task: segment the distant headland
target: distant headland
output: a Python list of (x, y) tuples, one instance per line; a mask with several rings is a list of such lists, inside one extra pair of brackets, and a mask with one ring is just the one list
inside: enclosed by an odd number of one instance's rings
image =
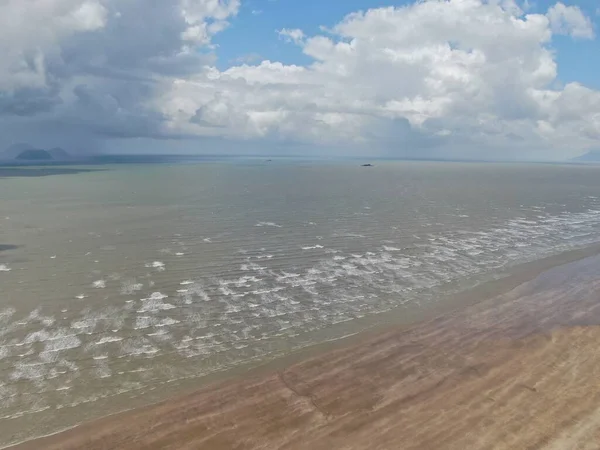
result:
[(3, 153), (0, 153), (0, 162), (19, 162), (23, 163), (32, 162), (63, 162), (72, 161), (74, 158), (67, 152), (63, 149), (59, 147), (48, 149), (41, 149), (25, 143), (20, 143), (9, 146)]

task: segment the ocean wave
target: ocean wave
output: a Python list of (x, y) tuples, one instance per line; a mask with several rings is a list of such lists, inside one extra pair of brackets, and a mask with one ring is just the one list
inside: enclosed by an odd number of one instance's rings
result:
[(143, 289), (143, 284), (141, 283), (137, 283), (136, 280), (132, 279), (123, 282), (120, 291), (121, 295), (130, 295), (134, 293)]
[(303, 251), (304, 250), (322, 249), (325, 247), (321, 245), (316, 244), (318, 245), (311, 246), (307, 246), (301, 247)]
[(96, 342), (94, 343), (97, 345), (101, 345), (109, 343), (119, 342), (123, 340), (123, 338), (122, 337), (114, 336), (105, 336)]
[(97, 280), (92, 283), (92, 286), (97, 289), (101, 289), (106, 288), (106, 281), (104, 280)]
[[(157, 277), (155, 288), (145, 278), (143, 284), (130, 277), (103, 292), (93, 294), (108, 301), (72, 302), (66, 312), (61, 304), (55, 309), (40, 307), (31, 312), (9, 309), (0, 311), (0, 358), (11, 358), (6, 380), (36, 386), (73, 386), (74, 391), (86, 380), (111, 376), (111, 384), (135, 378), (143, 386), (163, 379), (165, 370), (181, 378), (267, 355), (283, 342), (285, 349), (310, 341), (309, 333), (377, 313), (412, 304), (434, 302), (440, 292), (457, 282), (486, 275), (504, 265), (526, 261), (600, 240), (600, 211), (591, 209), (578, 213), (545, 214), (541, 209), (532, 214), (518, 212), (518, 216), (484, 229), (471, 230), (463, 220), (460, 229), (432, 225), (424, 230), (398, 230), (397, 237), (375, 233), (360, 241), (345, 238), (359, 236), (346, 230), (335, 233), (340, 239), (327, 239), (327, 250), (319, 252), (299, 251), (321, 249), (321, 245), (301, 246), (316, 240), (315, 236), (298, 236), (286, 242), (257, 243), (256, 248), (235, 252), (240, 242), (231, 242), (231, 264), (211, 267), (190, 265), (196, 255), (190, 243), (189, 258), (169, 260), (169, 273), (182, 274), (165, 282)], [(152, 367), (146, 359), (168, 357), (171, 367)], [(148, 367), (146, 371), (138, 373), (124, 370), (128, 367)], [(126, 304), (118, 294), (129, 295), (141, 292)], [(148, 267), (159, 270), (162, 266), (155, 261)], [(141, 280), (144, 273), (127, 273)], [(207, 251), (217, 247), (201, 246)], [(108, 277), (97, 271), (96, 277)], [(200, 357), (207, 363), (197, 364)], [(310, 230), (302, 226), (302, 233)]]
[(254, 226), (257, 227), (269, 227), (282, 228), (282, 226), (276, 223), (272, 222), (259, 222)]
[(164, 271), (166, 270), (165, 263), (161, 261), (154, 261), (150, 263), (146, 263), (145, 266), (147, 268), (153, 268), (157, 270), (158, 271)]

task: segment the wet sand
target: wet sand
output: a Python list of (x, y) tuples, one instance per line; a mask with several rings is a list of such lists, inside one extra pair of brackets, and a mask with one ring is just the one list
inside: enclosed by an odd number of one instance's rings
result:
[(408, 328), (393, 329), (278, 370), (210, 385), (192, 394), (151, 406), (107, 417), (52, 436), (19, 445), (15, 449), (389, 449), (600, 449), (600, 325), (600, 255), (553, 268), (501, 295)]

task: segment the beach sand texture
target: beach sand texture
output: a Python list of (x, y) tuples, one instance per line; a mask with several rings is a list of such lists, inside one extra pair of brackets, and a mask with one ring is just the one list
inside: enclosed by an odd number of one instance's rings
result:
[(600, 449), (600, 256), (595, 256), (554, 268), (504, 294), (461, 310), (407, 329), (389, 331), (353, 345), (317, 356), (280, 371), (211, 385), (195, 393), (148, 407), (104, 418), (49, 437), (19, 445), (17, 449), (391, 449)]

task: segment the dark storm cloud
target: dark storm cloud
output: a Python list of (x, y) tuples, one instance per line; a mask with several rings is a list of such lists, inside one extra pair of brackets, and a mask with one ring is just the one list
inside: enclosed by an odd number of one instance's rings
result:
[[(29, 138), (21, 135), (10, 125), (11, 117), (37, 117), (29, 123), (38, 130), (47, 128), (44, 124), (60, 129), (67, 134), (72, 132), (81, 135), (83, 129), (92, 137), (161, 137), (164, 133), (164, 116), (148, 105), (158, 84), (166, 82), (164, 78), (186, 76), (215, 61), (209, 46), (209, 33), (192, 41), (182, 38), (187, 29), (197, 25), (201, 31), (211, 13), (226, 17), (228, 13), (220, 11), (232, 4), (233, 13), (236, 1), (223, 2), (215, 7), (214, 2), (203, 0), (130, 0), (125, 2), (117, 0), (49, 0), (45, 3), (34, 1), (28, 5), (13, 3), (0, 6), (0, 14), (22, 18), (29, 14), (34, 22), (37, 15), (52, 14), (56, 17), (38, 17), (48, 38), (37, 41), (25, 27), (21, 32), (16, 26), (11, 31), (10, 50), (3, 51), (5, 71), (0, 61), (0, 146)], [(3, 84), (3, 75), (7, 81)]]
[(56, 90), (24, 88), (13, 92), (0, 92), (0, 115), (31, 116), (52, 111), (55, 106), (61, 103), (61, 101)]

